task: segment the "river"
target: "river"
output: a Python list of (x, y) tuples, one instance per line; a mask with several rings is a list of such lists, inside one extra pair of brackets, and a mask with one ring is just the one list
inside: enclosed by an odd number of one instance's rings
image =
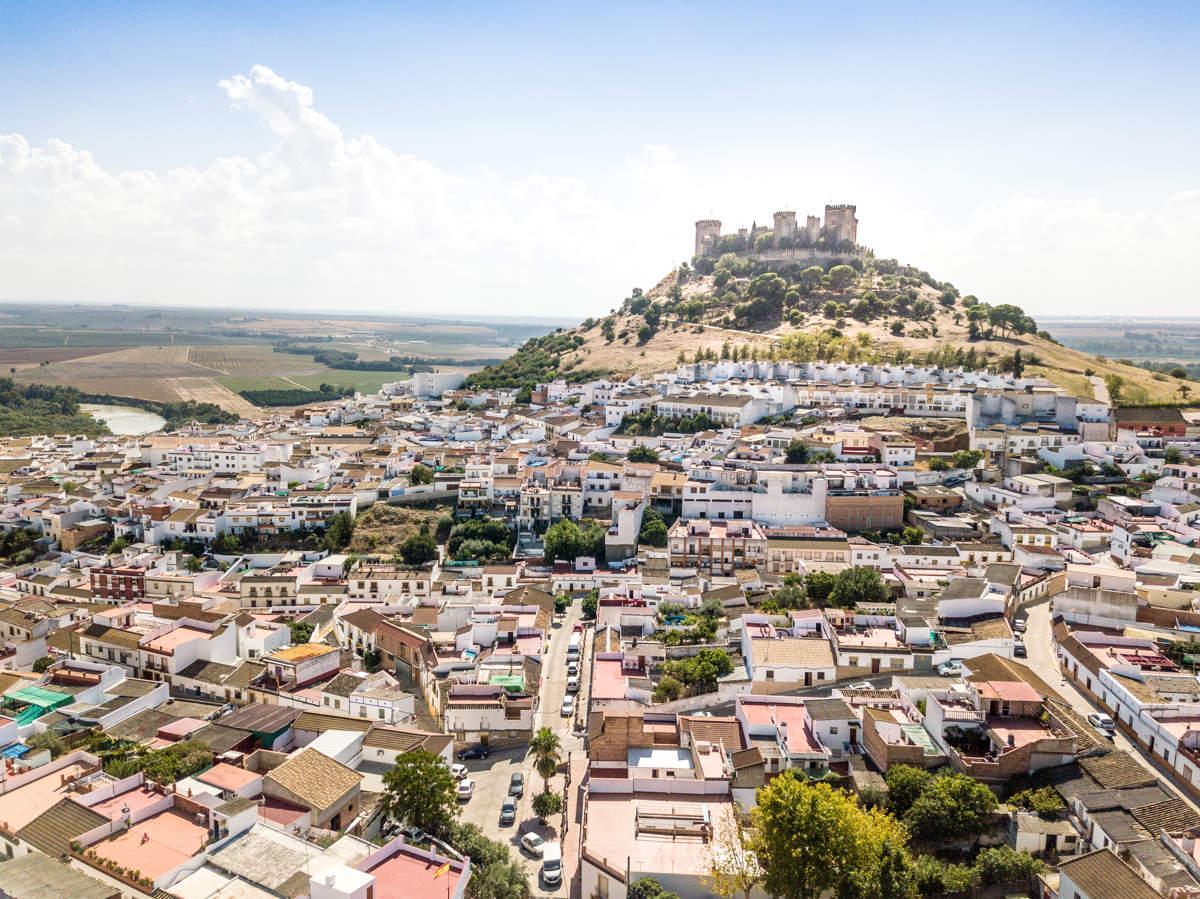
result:
[(136, 407), (101, 404), (81, 404), (80, 408), (85, 413), (104, 422), (112, 433), (118, 435), (140, 435), (147, 434), (160, 430), (166, 423), (165, 419), (156, 414)]

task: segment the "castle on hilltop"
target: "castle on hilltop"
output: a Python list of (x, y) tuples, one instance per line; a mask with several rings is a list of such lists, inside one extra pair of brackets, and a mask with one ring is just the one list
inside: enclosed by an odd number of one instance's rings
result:
[(755, 223), (749, 228), (740, 228), (736, 234), (721, 235), (721, 220), (707, 219), (695, 222), (695, 257), (716, 256), (726, 252), (735, 252), (778, 255), (770, 251), (808, 250), (805, 256), (854, 254), (858, 248), (856, 206), (847, 204), (825, 205), (824, 224), (818, 216), (808, 215), (802, 228), (798, 224), (796, 211), (776, 211), (773, 216), (773, 228)]

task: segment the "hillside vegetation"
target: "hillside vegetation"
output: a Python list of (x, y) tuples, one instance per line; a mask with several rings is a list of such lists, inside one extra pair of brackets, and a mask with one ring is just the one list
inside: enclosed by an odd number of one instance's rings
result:
[(1017, 305), (987, 303), (919, 269), (888, 259), (850, 257), (824, 266), (762, 260), (732, 252), (717, 259), (701, 258), (680, 265), (648, 292), (637, 289), (606, 317), (585, 319), (578, 327), (529, 340), (513, 357), (470, 376), (472, 386), (530, 388), (538, 382), (562, 378), (575, 381), (664, 370), (684, 361), (727, 358), (922, 363), (1041, 376), (1082, 397), (1102, 396), (1107, 388), (1121, 404), (1184, 403), (1200, 396), (1200, 383), (1063, 347)]

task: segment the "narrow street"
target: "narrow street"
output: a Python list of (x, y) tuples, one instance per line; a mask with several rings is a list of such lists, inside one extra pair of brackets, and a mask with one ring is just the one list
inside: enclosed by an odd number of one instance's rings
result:
[[(1055, 688), (1061, 697), (1077, 712), (1085, 716), (1094, 712), (1108, 712), (1093, 703), (1068, 680), (1064, 677), (1059, 668), (1052, 636), (1049, 600), (1045, 600), (1027, 607), (1027, 627), (1025, 640), (1029, 657), (1024, 662), (1049, 685)], [(1162, 774), (1149, 759), (1143, 749), (1118, 730), (1112, 742), (1115, 747), (1124, 750), (1150, 772), (1165, 780)], [(1200, 810), (1184, 792), (1171, 788), (1195, 809)]]
[[(470, 777), (476, 783), (473, 798), (461, 805), (461, 820), (478, 825), (485, 835), (508, 846), (525, 867), (534, 896), (567, 896), (578, 866), (577, 849), (571, 847), (577, 835), (572, 829), (563, 843), (564, 878), (560, 887), (552, 890), (541, 882), (539, 861), (520, 848), (520, 836), (532, 830), (547, 840), (561, 840), (561, 816), (555, 816), (543, 827), (532, 811), (533, 799), (544, 787), (536, 772), (533, 759), (525, 746), (515, 748), (493, 751), (488, 759), (466, 762)], [(561, 754), (565, 765), (572, 751), (581, 752), (584, 741), (572, 732), (574, 718), (561, 715), (561, 705), (566, 692), (568, 642), (574, 626), (583, 617), (577, 600), (551, 629), (548, 648), (544, 659), (534, 731), (546, 726), (558, 735), (562, 743)], [(518, 770), (525, 775), (525, 794), (518, 802), (515, 825), (501, 826), (499, 820), (501, 806), (508, 793), (511, 775)], [(579, 703), (586, 697), (590, 667), (581, 661)], [(566, 778), (561, 773), (551, 780), (551, 789), (562, 794)], [(572, 788), (570, 815), (573, 820), (576, 809)]]

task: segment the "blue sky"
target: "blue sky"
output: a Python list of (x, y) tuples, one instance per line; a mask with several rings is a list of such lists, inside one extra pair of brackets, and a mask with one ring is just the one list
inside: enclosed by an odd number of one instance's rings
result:
[(882, 254), (913, 262), (983, 298), (1049, 314), (1181, 311), (1199, 272), (1200, 169), (1197, 165), (1197, 9), (1158, 3), (1149, 11), (1116, 4), (926, 4), (916, 11), (893, 4), (761, 4), (737, 13), (726, 4), (367, 4), (0, 4), (0, 173), (0, 298), (256, 304), (281, 307), (380, 310), (591, 314), (611, 307), (634, 285), (648, 286), (690, 251), (692, 219), (712, 215), (735, 227), (784, 207), (812, 213), (826, 202), (857, 202), (861, 240)]

